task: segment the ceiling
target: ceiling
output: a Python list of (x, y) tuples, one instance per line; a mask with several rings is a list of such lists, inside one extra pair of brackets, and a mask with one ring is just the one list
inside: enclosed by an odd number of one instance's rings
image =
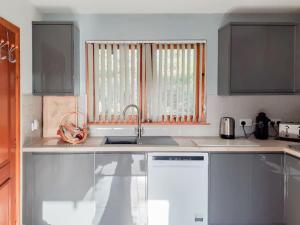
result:
[(49, 13), (78, 13), (82, 14), (91, 13), (103, 13), (107, 14), (114, 13), (135, 14), (150, 13), (148, 14), (157, 13), (255, 13), (265, 13), (296, 13), (300, 12), (300, 0), (28, 0), (42, 12)]

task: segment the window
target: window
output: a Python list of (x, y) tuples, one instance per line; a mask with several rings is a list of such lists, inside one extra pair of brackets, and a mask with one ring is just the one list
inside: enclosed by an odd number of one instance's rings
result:
[(206, 122), (206, 112), (205, 107), (206, 103), (205, 78), (205, 43), (166, 43), (163, 42), (159, 43), (86, 43), (87, 65), (87, 84), (88, 106), (88, 119), (89, 123), (105, 124), (122, 123), (135, 123), (137, 118), (133, 108), (124, 119), (122, 113), (126, 105), (131, 104), (135, 104), (139, 106), (141, 110), (143, 123), (162, 124), (197, 124)]

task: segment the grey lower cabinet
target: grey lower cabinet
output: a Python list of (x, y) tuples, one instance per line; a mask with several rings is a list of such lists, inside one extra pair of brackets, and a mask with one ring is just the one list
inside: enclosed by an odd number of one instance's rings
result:
[(32, 44), (33, 48), (33, 95), (78, 95), (79, 93), (79, 49), (79, 31), (73, 22), (46, 22), (33, 22), (32, 28), (33, 36)]
[(94, 217), (94, 154), (48, 154), (26, 153), (24, 157), (24, 176), (23, 224), (26, 225), (86, 225), (91, 224)]
[(147, 221), (146, 198), (146, 164), (146, 159), (144, 154), (96, 154), (95, 161), (95, 193), (96, 209), (95, 218), (93, 224), (98, 225), (146, 225)]
[(300, 159), (289, 155), (287, 155), (286, 158), (286, 173), (287, 177), (286, 200), (285, 209), (286, 207), (286, 225), (299, 225), (300, 223)]
[(215, 154), (210, 154), (209, 208), (209, 225), (280, 225), (284, 224), (284, 155), (280, 154), (226, 154), (217, 153)]
[(146, 158), (144, 154), (103, 154), (87, 153), (77, 154), (73, 153), (67, 154), (60, 153), (56, 154), (42, 153), (24, 153), (23, 205), (23, 225), (114, 225), (118, 224), (127, 225), (145, 225), (147, 216), (146, 213)]
[(269, 23), (265, 24), (255, 23), (233, 23), (223, 27), (219, 30), (218, 65), (218, 95), (225, 95), (265, 94), (292, 94), (297, 92), (299, 84), (298, 80), (300, 76), (300, 70), (296, 67), (297, 65), (295, 58), (298, 55), (300, 40), (296, 41), (296, 36), (297, 30), (295, 24)]

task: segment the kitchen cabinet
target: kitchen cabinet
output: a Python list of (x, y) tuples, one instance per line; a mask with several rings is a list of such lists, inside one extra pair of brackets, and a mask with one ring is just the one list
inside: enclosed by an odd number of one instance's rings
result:
[(96, 213), (94, 221), (94, 224), (101, 225), (117, 224), (128, 225), (145, 225), (147, 221), (146, 198), (146, 159), (144, 154), (99, 154), (101, 153), (95, 155), (95, 191)]
[(144, 154), (127, 154), (69, 153), (57, 153), (53, 154), (47, 153), (24, 153), (23, 212), (23, 225), (45, 224), (58, 225), (111, 225), (119, 224), (126, 225), (145, 225), (147, 220), (146, 207), (146, 158)]
[(299, 212), (300, 204), (300, 159), (289, 155), (287, 155), (286, 158), (286, 175), (287, 179), (286, 196), (286, 200), (285, 204), (286, 208), (286, 225), (299, 225), (300, 223), (300, 216)]
[(281, 154), (237, 154), (218, 153), (214, 154), (210, 154), (209, 207), (209, 225), (233, 225), (237, 224), (244, 225), (276, 225), (284, 223), (284, 156)]
[(36, 95), (79, 95), (79, 31), (73, 22), (33, 22), (32, 28), (33, 32), (33, 38), (32, 42), (33, 50), (33, 94)]
[(267, 24), (233, 23), (224, 27), (219, 30), (218, 65), (218, 95), (225, 95), (263, 94), (294, 94), (297, 88), (296, 75), (294, 68), (297, 63), (295, 63), (296, 39), (296, 28), (295, 24)]
[(45, 224), (58, 225), (92, 225), (95, 214), (94, 191), (94, 154), (85, 153), (83, 154), (53, 154), (45, 153), (41, 154), (37, 153), (26, 153), (24, 159), (24, 191), (23, 220), (25, 225)]

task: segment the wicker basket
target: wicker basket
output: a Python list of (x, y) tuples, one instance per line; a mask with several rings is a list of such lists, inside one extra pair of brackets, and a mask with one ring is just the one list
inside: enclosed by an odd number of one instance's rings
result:
[(75, 115), (80, 116), (82, 116), (84, 120), (85, 119), (85, 115), (83, 113), (77, 112), (68, 112), (70, 113), (66, 113), (62, 118), (59, 125), (59, 129), (58, 129), (57, 133), (61, 138), (64, 141), (73, 144), (78, 144), (82, 143), (86, 140), (88, 135), (88, 131), (87, 124), (85, 123), (83, 123), (82, 127), (78, 127), (82, 130), (83, 134), (83, 138), (79, 140), (74, 138), (72, 139), (68, 138), (65, 134), (64, 130), (64, 126), (63, 126), (67, 118), (68, 117), (75, 114)]

